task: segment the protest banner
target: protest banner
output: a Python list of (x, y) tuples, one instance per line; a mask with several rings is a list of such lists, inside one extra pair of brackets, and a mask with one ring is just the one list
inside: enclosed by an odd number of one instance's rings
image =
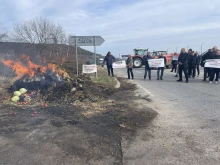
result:
[(97, 73), (97, 65), (83, 65), (82, 68), (82, 72), (85, 73)]
[(220, 68), (220, 59), (209, 59), (205, 61), (205, 67), (208, 68)]
[(158, 59), (148, 59), (148, 63), (150, 68), (153, 68), (164, 67), (164, 59), (162, 58)]
[(121, 60), (123, 61), (118, 61), (114, 63), (113, 64), (113, 68), (126, 68), (126, 64), (125, 60)]

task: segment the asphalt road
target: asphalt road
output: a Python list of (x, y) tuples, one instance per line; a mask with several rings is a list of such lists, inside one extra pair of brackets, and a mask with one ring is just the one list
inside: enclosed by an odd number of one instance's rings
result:
[[(152, 123), (150, 127), (139, 131), (138, 135), (132, 143), (128, 143), (125, 138), (122, 143), (123, 151), (124, 164), (129, 165), (200, 165), (216, 165), (220, 164), (220, 84), (209, 84), (209, 82), (203, 82), (201, 77), (193, 79), (189, 79), (189, 83), (181, 82), (176, 82), (177, 78), (174, 77), (175, 74), (170, 72), (170, 69), (166, 69), (164, 75), (163, 80), (156, 80), (156, 70), (152, 70), (152, 80), (143, 81), (144, 68), (134, 69), (134, 73), (135, 79), (130, 81), (138, 85), (140, 93), (150, 95), (153, 101), (152, 106), (159, 114), (157, 118)], [(115, 69), (118, 76), (126, 77), (127, 74), (125, 69)]]

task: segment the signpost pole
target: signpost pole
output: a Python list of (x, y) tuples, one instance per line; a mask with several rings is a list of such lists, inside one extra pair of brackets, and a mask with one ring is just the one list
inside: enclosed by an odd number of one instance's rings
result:
[(77, 44), (76, 35), (75, 37), (75, 41), (76, 55), (76, 64), (77, 76), (78, 78), (78, 59), (77, 48)]
[[(96, 67), (97, 67), (96, 56), (96, 37), (94, 35), (94, 50), (95, 62)], [(97, 73), (96, 71), (96, 78), (98, 78)]]

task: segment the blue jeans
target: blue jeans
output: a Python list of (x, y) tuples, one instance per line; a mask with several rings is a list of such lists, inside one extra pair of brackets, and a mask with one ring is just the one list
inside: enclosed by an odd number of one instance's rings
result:
[(151, 79), (151, 68), (145, 66), (145, 70), (144, 79), (146, 79), (148, 73), (149, 79)]
[[(158, 80), (159, 78), (162, 79), (163, 77), (164, 67), (159, 67), (157, 70), (157, 76)], [(161, 71), (161, 75), (160, 73)]]

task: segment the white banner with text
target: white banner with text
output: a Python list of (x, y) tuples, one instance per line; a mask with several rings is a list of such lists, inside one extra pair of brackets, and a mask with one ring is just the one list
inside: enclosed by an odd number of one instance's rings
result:
[(205, 67), (214, 68), (220, 68), (220, 59), (209, 59), (205, 61)]
[(148, 63), (150, 68), (153, 68), (164, 67), (164, 59), (162, 58), (158, 58), (160, 59), (148, 59)]
[(83, 67), (82, 71), (83, 69), (83, 73), (96, 73), (97, 71), (97, 65), (84, 65), (81, 67)]

